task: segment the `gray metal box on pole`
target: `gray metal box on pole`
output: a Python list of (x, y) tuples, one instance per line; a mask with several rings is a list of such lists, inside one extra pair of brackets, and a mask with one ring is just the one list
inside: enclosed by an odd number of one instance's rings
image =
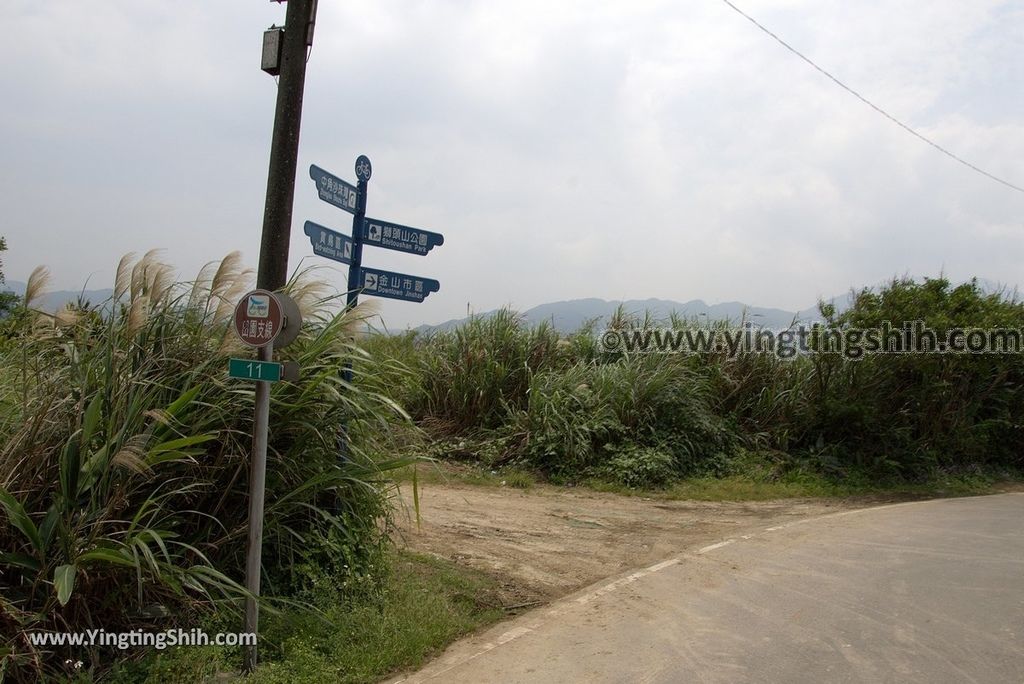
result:
[(272, 76), (276, 76), (280, 73), (281, 58), (284, 35), (284, 29), (281, 27), (273, 27), (265, 32), (263, 36), (263, 43), (261, 69)]

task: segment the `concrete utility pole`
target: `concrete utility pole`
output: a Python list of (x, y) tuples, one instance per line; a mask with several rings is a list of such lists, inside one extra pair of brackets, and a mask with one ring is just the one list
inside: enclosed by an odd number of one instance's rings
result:
[(257, 283), (257, 287), (273, 291), (283, 286), (287, 279), (289, 243), (306, 66), (307, 48), (311, 46), (315, 19), (316, 0), (289, 0), (287, 8), (279, 74), (278, 92), (273, 133)]
[[(286, 24), (280, 51), (279, 78), (257, 279), (257, 287), (274, 292), (287, 282), (289, 246), (307, 53), (312, 42), (317, 0), (289, 0), (286, 14)], [(258, 597), (260, 593), (262, 536), (270, 394), (270, 382), (257, 382), (255, 393), (254, 439), (250, 465), (248, 546), (246, 565), (246, 587), (250, 594), (246, 601), (245, 633), (258, 634)], [(257, 646), (254, 642), (246, 648), (245, 670), (252, 673), (257, 663)], [(260, 349), (259, 356), (260, 361), (272, 361), (274, 347), (270, 344)]]

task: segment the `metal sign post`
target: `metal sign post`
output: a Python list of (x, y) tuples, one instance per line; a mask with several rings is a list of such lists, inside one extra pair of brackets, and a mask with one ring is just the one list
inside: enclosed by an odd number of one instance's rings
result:
[[(308, 48), (312, 46), (318, 0), (290, 0), (287, 6), (285, 31), (275, 29), (264, 36), (263, 69), (279, 75), (259, 256), (257, 286), (274, 291), (287, 283), (288, 258), (302, 109)], [(269, 383), (257, 381), (250, 483), (250, 512), (246, 574), (251, 596), (247, 598), (245, 631), (257, 634), (259, 582), (269, 403)], [(244, 667), (249, 674), (256, 668), (257, 646), (254, 640), (246, 649)], [(270, 362), (274, 341), (272, 336), (260, 350), (260, 360)], [(293, 324), (296, 335), (300, 322), (295, 315)], [(287, 343), (282, 339), (279, 346)]]
[[(356, 306), (361, 293), (375, 296), (421, 303), (430, 293), (439, 291), (440, 283), (434, 279), (362, 267), (362, 252), (364, 244), (421, 256), (425, 256), (435, 247), (443, 244), (445, 238), (440, 234), (387, 221), (366, 218), (367, 188), (372, 172), (371, 160), (362, 154), (355, 161), (356, 186), (314, 165), (310, 165), (309, 176), (314, 181), (320, 199), (353, 215), (351, 237), (309, 221), (305, 222), (304, 231), (309, 238), (314, 254), (349, 265), (347, 284), (346, 309), (350, 310)], [(344, 462), (349, 454), (346, 427), (342, 424), (337, 439), (340, 460)], [(342, 373), (343, 380), (350, 385), (353, 379), (351, 363), (347, 362)]]
[[(270, 383), (282, 378), (297, 379), (296, 364), (281, 364), (272, 362), (275, 339), (283, 347), (295, 339), (301, 326), (301, 318), (296, 304), (285, 295), (258, 288), (244, 295), (235, 307), (233, 318), (233, 329), (243, 344), (258, 348), (258, 361), (239, 359), (229, 359), (229, 377), (256, 380), (253, 443), (250, 467), (249, 496), (249, 519), (245, 582), (247, 592), (245, 614), (245, 632), (254, 634), (258, 633), (258, 598), (260, 594), (262, 541), (270, 402)], [(246, 649), (245, 667), (250, 671), (255, 667), (257, 653), (254, 643)]]
[[(355, 168), (357, 179), (356, 205), (352, 223), (352, 263), (348, 275), (347, 309), (353, 309), (358, 303), (360, 272), (362, 260), (363, 228), (366, 207), (368, 183), (372, 173), (372, 167), (368, 158), (364, 155), (360, 155), (356, 161)], [(351, 367), (346, 367), (346, 381), (351, 381)]]
[[(255, 392), (255, 409), (253, 445), (249, 487), (249, 522), (247, 542), (246, 573), (246, 588), (248, 592), (245, 609), (245, 633), (258, 634), (258, 598), (260, 594), (262, 543), (268, 437), (270, 398), (270, 381), (257, 381)], [(257, 655), (254, 643), (246, 651), (246, 668), (250, 671), (255, 668)], [(259, 360), (263, 362), (273, 361), (273, 342), (259, 349)]]
[[(355, 201), (355, 209), (352, 222), (351, 253), (351, 263), (348, 273), (346, 308), (349, 312), (358, 305), (359, 285), (362, 257), (362, 247), (363, 243), (362, 226), (365, 216), (368, 182), (372, 174), (372, 168), (369, 158), (361, 154), (356, 160), (355, 167), (357, 182)], [(339, 460), (343, 463), (348, 460), (349, 442), (347, 432), (347, 425), (343, 424), (338, 433)], [(352, 365), (351, 361), (346, 361), (341, 377), (345, 383), (351, 385), (353, 378)]]

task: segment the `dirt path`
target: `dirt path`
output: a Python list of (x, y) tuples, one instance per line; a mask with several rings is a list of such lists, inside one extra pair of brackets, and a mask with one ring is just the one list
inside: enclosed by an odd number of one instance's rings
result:
[(412, 488), (406, 485), (401, 493), (409, 515), (399, 514), (402, 539), (409, 549), (437, 555), (500, 577), (503, 602), (507, 606), (526, 605), (549, 601), (611, 575), (654, 563), (690, 548), (780, 523), (870, 504), (840, 500), (802, 499), (747, 503), (666, 501), (544, 486), (521, 490), (499, 487), (427, 484), (420, 488), (421, 524), (417, 527), (412, 510)]

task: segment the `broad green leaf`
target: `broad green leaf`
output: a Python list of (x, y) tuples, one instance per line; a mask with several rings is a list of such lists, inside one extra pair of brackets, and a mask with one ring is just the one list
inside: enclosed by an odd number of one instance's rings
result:
[(164, 541), (163, 534), (159, 531), (150, 529), (145, 532), (149, 537), (155, 541), (163, 553), (165, 559), (168, 564), (172, 563), (171, 557)]
[(171, 417), (176, 417), (179, 412), (192, 401), (199, 392), (201, 387), (197, 385), (182, 394), (166, 408), (167, 414)]
[(85, 412), (84, 416), (81, 442), (83, 447), (87, 448), (100, 417), (100, 411), (102, 403), (102, 396), (98, 393), (90, 403)]
[(54, 569), (54, 585), (57, 592), (57, 596), (59, 603), (63, 606), (67, 604), (73, 591), (77, 569), (75, 565), (61, 565)]
[(187, 451), (172, 451), (170, 452), (165, 452), (155, 455), (147, 456), (145, 463), (151, 468), (167, 462), (182, 461), (192, 459), (192, 455)]
[(152, 467), (167, 461), (176, 461), (187, 458), (198, 451), (189, 450), (188, 446), (194, 446), (218, 437), (214, 434), (200, 434), (187, 437), (181, 437), (162, 442), (152, 447), (145, 457), (145, 464)]
[(135, 567), (135, 563), (133, 559), (113, 548), (96, 548), (81, 554), (77, 557), (77, 561), (83, 564), (87, 563), (102, 562), (129, 567)]
[(49, 549), (51, 544), (52, 538), (55, 530), (60, 519), (60, 512), (55, 504), (50, 507), (39, 528), (39, 532), (45, 549)]
[(77, 432), (68, 438), (61, 452), (59, 467), (59, 472), (61, 492), (69, 507), (74, 505), (78, 498), (78, 482), (81, 470), (79, 432)]
[(203, 434), (175, 439), (163, 442), (151, 448), (147, 457), (147, 462), (163, 454), (170, 452), (175, 452), (215, 439), (217, 435), (213, 434)]
[(0, 564), (16, 566), (24, 568), (34, 572), (39, 572), (41, 566), (38, 560), (25, 554), (19, 553), (0, 553)]
[(12, 495), (0, 487), (0, 503), (3, 507), (11, 524), (23, 534), (37, 552), (43, 553), (43, 546), (42, 539), (37, 528), (22, 506)]

